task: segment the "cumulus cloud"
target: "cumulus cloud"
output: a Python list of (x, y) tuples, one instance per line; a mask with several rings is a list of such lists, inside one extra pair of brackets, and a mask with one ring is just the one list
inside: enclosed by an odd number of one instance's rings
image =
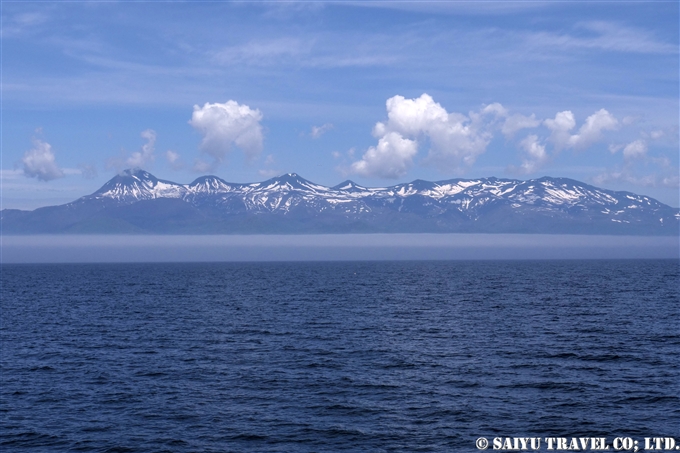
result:
[(63, 177), (66, 173), (56, 164), (55, 155), (50, 144), (37, 138), (32, 139), (33, 146), (30, 150), (26, 151), (21, 159), (21, 163), (23, 167), (23, 174), (28, 177), (33, 177), (44, 181), (48, 181)]
[(213, 164), (200, 160), (196, 161), (195, 169), (199, 171), (217, 167), (225, 158), (234, 146), (243, 151), (249, 161), (260, 155), (263, 148), (263, 134), (260, 122), (263, 117), (261, 112), (244, 104), (239, 104), (235, 101), (230, 100), (225, 103), (206, 103), (202, 108), (195, 104), (193, 115), (189, 123), (204, 136), (200, 146), (202, 152), (213, 158)]
[(506, 118), (502, 127), (501, 131), (506, 137), (510, 137), (520, 130), (530, 128), (534, 128), (538, 127), (541, 123), (541, 121), (536, 119), (535, 115), (533, 114), (530, 116), (525, 116), (520, 114), (516, 114)]
[(169, 163), (174, 164), (179, 161), (180, 157), (180, 155), (176, 152), (171, 150), (167, 150), (169, 151), (166, 151), (166, 157)]
[(585, 122), (579, 130), (577, 134), (573, 135), (569, 138), (569, 145), (575, 148), (585, 148), (593, 144), (601, 139), (602, 132), (608, 130), (616, 130), (618, 127), (618, 120), (605, 109), (601, 109), (587, 118)]
[(522, 164), (520, 168), (523, 173), (531, 173), (539, 169), (548, 159), (548, 155), (546, 152), (545, 146), (539, 143), (539, 139), (537, 135), (530, 135), (523, 139), (519, 144), (524, 152), (524, 156)]
[(618, 169), (599, 174), (593, 178), (593, 183), (600, 185), (615, 183), (626, 183), (639, 186), (648, 187), (657, 187), (676, 188), (680, 187), (680, 177), (677, 173), (677, 168), (675, 173), (668, 172), (665, 174), (659, 174), (655, 173), (643, 175), (636, 175), (629, 165), (622, 169)]
[(313, 126), (311, 129), (310, 136), (315, 139), (320, 137), (324, 134), (335, 127), (330, 123), (326, 123), (321, 126)]
[(602, 131), (618, 129), (619, 121), (605, 109), (601, 109), (588, 117), (577, 133), (572, 135), (570, 131), (577, 125), (573, 114), (570, 110), (557, 113), (554, 119), (546, 119), (543, 124), (551, 130), (551, 139), (557, 151), (567, 148), (584, 149), (602, 139)]
[(156, 137), (157, 137), (156, 132), (150, 129), (146, 129), (139, 135), (147, 141), (142, 147), (140, 151), (133, 152), (131, 156), (127, 158), (125, 164), (131, 168), (141, 168), (155, 160), (155, 156), (154, 156)]
[(178, 170), (184, 168), (184, 164), (182, 161), (179, 153), (175, 151), (171, 150), (167, 150), (165, 154), (166, 159), (173, 170)]
[(552, 131), (551, 135), (551, 139), (558, 150), (564, 148), (568, 145), (571, 136), (569, 131), (570, 131), (574, 128), (576, 124), (574, 116), (571, 111), (564, 111), (556, 114), (555, 119), (546, 119), (543, 124)]
[(363, 156), (361, 160), (354, 162), (351, 166), (351, 172), (366, 176), (375, 176), (383, 178), (397, 178), (406, 174), (407, 170), (412, 166), (414, 158), (418, 149), (417, 141), (404, 138), (399, 132), (389, 132), (380, 138), (377, 146), (369, 148)]
[[(611, 145), (610, 150), (613, 154), (622, 151), (623, 159), (623, 165), (606, 171), (596, 176), (593, 180), (596, 184), (615, 183), (626, 183), (640, 186), (677, 188), (680, 183), (678, 169), (667, 156), (650, 156), (648, 140), (649, 134), (642, 132), (643, 139), (638, 139), (626, 144)], [(655, 168), (655, 173), (642, 174), (648, 168)]]
[[(536, 172), (564, 149), (583, 150), (607, 138), (605, 133), (627, 126), (604, 108), (596, 111), (585, 119), (579, 127), (572, 111), (566, 110), (556, 113), (554, 118), (537, 119), (535, 115), (514, 114), (498, 103), (489, 104), (476, 111), (471, 111), (465, 114), (448, 111), (426, 93), (417, 98), (408, 99), (402, 96), (391, 97), (386, 102), (387, 120), (376, 123), (372, 131), (373, 136), (378, 140), (378, 144), (369, 148), (359, 159), (350, 156), (350, 165), (343, 166), (343, 172), (357, 174), (368, 177), (398, 178), (404, 175), (416, 164), (421, 147), (430, 146), (427, 155), (420, 159), (421, 163), (434, 165), (446, 171), (459, 171), (474, 164), (479, 155), (485, 152), (492, 140), (500, 131), (508, 140), (521, 130), (534, 129), (516, 142), (521, 161), (520, 165), (507, 167), (508, 171), (525, 174)], [(647, 143), (651, 138), (651, 132), (641, 140), (625, 145), (610, 145), (609, 149), (613, 154), (621, 151), (626, 160), (647, 158)], [(663, 135), (660, 131), (655, 131), (654, 136), (659, 137)], [(335, 158), (342, 158), (341, 153), (334, 153)]]
[(646, 142), (642, 140), (637, 140), (630, 143), (623, 148), (623, 154), (625, 159), (633, 159), (638, 158), (645, 157), (648, 149)]
[(484, 114), (493, 114), (499, 117), (506, 117), (508, 114), (508, 110), (499, 103), (492, 103), (482, 108), (481, 113)]
[(508, 114), (501, 104), (494, 103), (483, 108), (478, 112), (471, 112), (468, 116), (458, 113), (449, 113), (428, 94), (423, 94), (419, 98), (407, 99), (402, 96), (394, 96), (386, 101), (388, 121), (378, 122), (373, 129), (373, 134), (379, 141), (377, 146), (369, 148), (362, 158), (351, 165), (351, 171), (365, 176), (375, 176), (385, 178), (396, 178), (402, 176), (412, 165), (421, 141), (429, 140), (430, 148), (426, 161), (443, 167), (456, 168), (473, 164), (477, 156), (485, 151), (492, 137), (489, 127), (490, 120)]

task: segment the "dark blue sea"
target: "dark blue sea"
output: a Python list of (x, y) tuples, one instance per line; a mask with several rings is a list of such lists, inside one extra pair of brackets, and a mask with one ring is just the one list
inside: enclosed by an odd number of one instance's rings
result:
[(475, 452), (475, 438), (563, 436), (618, 437), (680, 436), (680, 267), (677, 260), (572, 261), (332, 262), (254, 263), (2, 265), (0, 451), (11, 452)]

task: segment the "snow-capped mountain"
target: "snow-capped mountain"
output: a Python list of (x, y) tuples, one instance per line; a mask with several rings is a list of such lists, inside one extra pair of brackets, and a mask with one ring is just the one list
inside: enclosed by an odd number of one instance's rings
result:
[(66, 205), (38, 209), (32, 212), (9, 210), (1, 212), (4, 233), (72, 232), (219, 233), (436, 232), (629, 234), (676, 235), (680, 224), (680, 212), (651, 198), (627, 192), (616, 192), (598, 188), (571, 179), (546, 177), (526, 181), (494, 178), (456, 179), (434, 182), (418, 180), (389, 187), (369, 188), (347, 181), (332, 187), (316, 184), (292, 173), (257, 183), (241, 184), (229, 183), (215, 176), (203, 176), (186, 185), (159, 179), (144, 170), (125, 170), (113, 178), (97, 191)]

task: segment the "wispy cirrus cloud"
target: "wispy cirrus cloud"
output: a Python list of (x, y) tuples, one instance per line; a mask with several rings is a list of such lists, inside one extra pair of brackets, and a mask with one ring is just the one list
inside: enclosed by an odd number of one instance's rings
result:
[(613, 22), (599, 21), (577, 23), (571, 33), (537, 32), (524, 33), (525, 42), (533, 48), (570, 50), (589, 49), (602, 51), (636, 53), (663, 54), (672, 54), (678, 52), (678, 44), (660, 41), (653, 33), (645, 29), (630, 27)]
[(395, 53), (390, 51), (393, 46), (385, 42), (385, 37), (377, 35), (346, 36), (344, 40), (357, 41), (353, 45), (337, 46), (338, 37), (327, 33), (318, 33), (302, 37), (293, 37), (283, 36), (266, 39), (258, 39), (222, 48), (218, 50), (209, 52), (212, 62), (220, 65), (233, 67), (244, 66), (262, 67), (281, 66), (295, 66), (307, 68), (332, 68), (385, 66), (394, 64), (401, 59)]
[(5, 13), (2, 18), (2, 38), (7, 38), (20, 37), (40, 29), (40, 27), (49, 21), (50, 16), (44, 9), (15, 13)]
[(266, 66), (289, 61), (302, 59), (304, 57), (310, 55), (313, 45), (313, 41), (305, 41), (299, 38), (281, 37), (282, 38), (263, 40), (254, 40), (242, 44), (226, 47), (218, 51), (213, 53), (213, 60), (218, 63), (227, 65), (238, 64), (244, 64), (262, 66)]
[(557, 2), (545, 1), (519, 2), (513, 1), (476, 2), (468, 1), (404, 1), (404, 2), (389, 0), (371, 0), (367, 1), (346, 1), (339, 4), (350, 7), (378, 8), (399, 10), (409, 12), (427, 13), (457, 15), (463, 14), (468, 15), (504, 15), (516, 13), (523, 13), (528, 11), (546, 8)]
[(333, 129), (334, 125), (330, 123), (326, 123), (320, 126), (312, 126), (311, 130), (309, 134), (312, 138), (316, 139), (319, 138), (327, 132)]

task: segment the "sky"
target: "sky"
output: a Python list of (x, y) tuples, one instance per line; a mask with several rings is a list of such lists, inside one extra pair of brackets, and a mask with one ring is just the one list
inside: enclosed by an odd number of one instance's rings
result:
[(566, 177), (604, 188), (648, 195), (672, 206), (679, 207), (679, 6), (677, 1), (615, 2), (451, 2), (447, 1), (301, 2), (39, 2), (2, 0), (2, 49), (1, 162), (2, 208), (26, 209), (65, 203), (93, 192), (123, 169), (140, 167), (163, 179), (187, 184), (203, 174), (214, 174), (230, 182), (256, 182), (292, 171), (314, 182), (332, 186), (349, 179), (367, 187), (388, 186), (417, 179), (438, 180), (489, 177), (529, 179), (545, 176)]

